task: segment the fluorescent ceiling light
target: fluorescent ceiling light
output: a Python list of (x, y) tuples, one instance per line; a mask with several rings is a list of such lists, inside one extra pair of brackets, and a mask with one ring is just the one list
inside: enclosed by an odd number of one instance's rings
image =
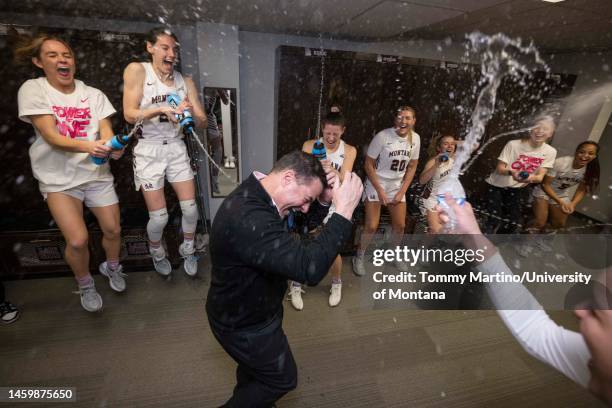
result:
[(552, 3), (556, 3), (561, 2), (566, 0), (543, 0), (541, 1)]

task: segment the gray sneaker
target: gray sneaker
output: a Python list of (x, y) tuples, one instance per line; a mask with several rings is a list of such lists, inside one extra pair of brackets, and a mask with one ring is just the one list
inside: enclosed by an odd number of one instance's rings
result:
[(89, 312), (96, 312), (102, 309), (103, 304), (101, 296), (97, 292), (94, 283), (85, 287), (79, 287), (79, 291), (74, 293), (80, 294), (81, 304), (84, 309)]
[(364, 276), (366, 272), (364, 262), (364, 256), (360, 256), (356, 255), (352, 258), (353, 273), (358, 276)]
[(126, 288), (126, 283), (124, 277), (128, 276), (122, 272), (122, 266), (118, 265), (117, 269), (113, 270), (109, 268), (106, 261), (101, 263), (99, 267), (99, 272), (103, 275), (109, 278), (109, 284), (112, 289), (117, 292), (123, 292)]
[(179, 253), (184, 259), (184, 270), (187, 275), (192, 277), (196, 275), (198, 271), (198, 257), (194, 255), (195, 251), (193, 240), (189, 243), (183, 242), (179, 247)]
[(169, 261), (166, 257), (165, 251), (162, 245), (162, 247), (154, 249), (150, 247), (150, 252), (156, 272), (163, 276), (168, 276), (172, 271), (172, 267)]

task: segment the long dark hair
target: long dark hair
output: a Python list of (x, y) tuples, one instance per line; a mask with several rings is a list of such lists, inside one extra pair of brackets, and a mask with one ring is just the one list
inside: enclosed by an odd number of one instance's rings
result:
[(592, 194), (598, 189), (600, 177), (600, 166), (598, 158), (600, 147), (598, 143), (594, 141), (584, 141), (579, 144), (575, 149), (576, 154), (581, 147), (589, 144), (595, 146), (596, 150), (596, 157), (586, 165), (585, 175), (583, 182), (586, 188), (587, 193)]
[(178, 38), (172, 31), (165, 27), (158, 27), (153, 29), (146, 33), (145, 40), (145, 51), (147, 50), (146, 43), (150, 43), (151, 45), (155, 45), (157, 41), (158, 37), (165, 35), (169, 36), (174, 39), (176, 43), (180, 46)]

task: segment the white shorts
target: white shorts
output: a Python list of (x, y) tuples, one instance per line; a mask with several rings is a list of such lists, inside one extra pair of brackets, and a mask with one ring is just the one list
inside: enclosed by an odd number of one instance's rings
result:
[[(83, 202), (85, 206), (89, 208), (104, 207), (116, 204), (119, 202), (118, 197), (115, 191), (112, 179), (107, 181), (93, 181), (65, 190), (58, 192), (75, 198)], [(41, 192), (45, 200), (47, 200), (48, 192)]]
[(165, 144), (160, 141), (149, 141), (145, 139), (140, 139), (134, 149), (134, 162), (133, 160), (135, 186), (137, 191), (142, 187), (146, 191), (151, 191), (158, 190), (164, 187), (164, 177), (171, 183), (193, 180), (194, 176), (186, 146), (182, 139), (175, 138), (173, 139), (168, 139)]
[[(538, 199), (542, 199), (546, 201), (551, 205), (555, 206), (559, 206), (559, 204), (554, 200), (552, 200), (548, 194), (544, 193), (543, 194), (539, 194), (534, 191), (533, 196), (534, 198)], [(559, 198), (563, 201), (570, 203), (571, 201), (568, 196), (564, 195), (558, 195)]]
[[(402, 182), (404, 178), (392, 179), (388, 179), (378, 176), (379, 182), (383, 188), (388, 199), (392, 199), (397, 193), (401, 187)], [(371, 182), (367, 178), (364, 189), (364, 193), (362, 199), (373, 202), (379, 202), (378, 194)], [(401, 202), (406, 202), (405, 194), (402, 198)]]

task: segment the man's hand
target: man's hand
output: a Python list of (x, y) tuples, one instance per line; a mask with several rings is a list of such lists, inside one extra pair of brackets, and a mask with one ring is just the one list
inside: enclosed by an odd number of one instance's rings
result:
[[(451, 209), (455, 217), (455, 226), (452, 231), (448, 231), (449, 233), (456, 234), (467, 234), (469, 235), (482, 234), (473, 212), (472, 206), (467, 202), (461, 205), (457, 204), (451, 194), (447, 193), (445, 195), (445, 202)], [(438, 214), (440, 223), (446, 225), (450, 220), (448, 213), (438, 204), (435, 209)]]
[(343, 183), (335, 183), (333, 189), (333, 202), (336, 208), (336, 213), (351, 221), (353, 212), (359, 203), (363, 192), (363, 185), (361, 179), (354, 173), (345, 172)]
[(328, 205), (332, 202), (333, 198), (333, 187), (341, 182), (340, 181), (337, 172), (328, 172), (326, 175), (328, 185), (323, 191), (319, 197), (319, 201), (324, 204)]

